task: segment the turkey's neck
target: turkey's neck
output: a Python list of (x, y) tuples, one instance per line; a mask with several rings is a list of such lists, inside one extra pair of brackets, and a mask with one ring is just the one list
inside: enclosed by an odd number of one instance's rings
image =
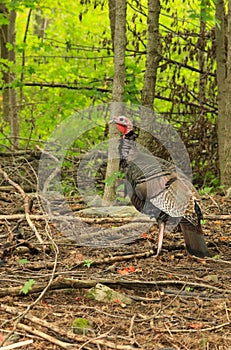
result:
[(128, 164), (130, 161), (134, 160), (137, 154), (137, 150), (135, 142), (136, 135), (132, 129), (128, 134), (126, 134), (124, 138), (121, 138), (119, 147), (120, 161), (120, 166), (123, 168), (125, 168)]

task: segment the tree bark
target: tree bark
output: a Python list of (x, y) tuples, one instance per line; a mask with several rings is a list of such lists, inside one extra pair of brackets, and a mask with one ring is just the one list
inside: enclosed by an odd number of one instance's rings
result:
[(206, 55), (205, 51), (206, 45), (206, 19), (205, 21), (206, 13), (206, 0), (202, 0), (201, 2), (200, 19), (200, 30), (199, 45), (198, 58), (199, 68), (201, 72), (199, 78), (199, 101), (202, 108), (201, 109), (201, 116), (202, 118), (205, 113), (205, 111), (203, 107), (206, 101), (206, 79), (207, 75), (206, 64)]
[[(149, 109), (144, 111), (146, 111), (145, 116), (142, 116), (143, 124), (148, 131), (153, 115), (153, 108), (157, 75), (157, 71), (161, 57), (160, 52), (160, 41), (159, 26), (160, 4), (160, 0), (148, 0), (148, 16), (147, 20), (148, 30), (147, 46), (146, 63), (146, 68), (144, 76), (144, 82), (141, 97), (141, 104)], [(153, 136), (148, 134), (142, 130), (140, 130), (138, 140), (138, 142), (144, 146), (145, 148), (150, 149), (153, 142)]]
[(231, 133), (231, 0), (229, 0), (228, 4), (227, 29), (227, 66), (226, 85), (226, 89), (225, 118), (223, 126), (224, 133), (223, 156), (223, 160), (221, 170), (221, 184), (227, 188), (231, 188), (231, 139), (230, 141)]
[(148, 3), (148, 20), (147, 18), (148, 30), (147, 52), (146, 59), (146, 69), (144, 77), (144, 82), (141, 99), (141, 104), (146, 107), (153, 108), (157, 75), (157, 71), (160, 59), (160, 45), (159, 26), (160, 4), (160, 0), (149, 0)]
[(112, 42), (113, 53), (114, 51), (114, 46), (115, 30), (115, 26), (116, 10), (116, 0), (109, 0), (109, 12), (110, 26)]
[[(115, 0), (115, 22), (114, 45), (114, 76), (113, 83), (112, 96), (111, 115), (121, 115), (123, 112), (123, 98), (124, 92), (125, 70), (125, 60), (126, 38), (126, 0)], [(119, 157), (116, 144), (115, 146), (115, 139), (118, 139), (118, 133), (114, 125), (110, 124), (109, 129), (109, 135), (108, 158), (108, 163), (106, 173), (106, 179), (119, 169)], [(105, 184), (104, 195), (103, 199), (105, 204), (110, 203), (114, 201), (116, 197), (115, 188), (115, 181), (113, 185)], [(109, 18), (113, 21), (113, 15)], [(111, 23), (111, 28), (113, 28), (113, 23)], [(111, 7), (113, 4), (112, 0)], [(113, 38), (113, 32), (112, 35)]]
[(19, 120), (18, 113), (17, 98), (17, 94), (16, 89), (12, 86), (15, 81), (16, 77), (15, 69), (16, 67), (15, 41), (16, 34), (15, 29), (16, 15), (16, 11), (12, 10), (11, 9), (9, 16), (9, 41), (13, 47), (8, 53), (9, 61), (13, 63), (13, 71), (10, 72), (10, 75), (9, 84), (11, 84), (9, 91), (10, 97), (10, 114), (11, 134), (12, 147), (16, 149), (19, 148)]
[(48, 20), (44, 15), (42, 9), (37, 9), (35, 13), (34, 20), (34, 26), (33, 31), (36, 36), (41, 39), (44, 40), (45, 32), (48, 24)]
[[(8, 122), (9, 122), (9, 111), (10, 101), (8, 83), (9, 85), (9, 73), (7, 65), (8, 55), (8, 51), (6, 45), (9, 40), (8, 35), (8, 26), (7, 24), (3, 24), (0, 28), (0, 45), (1, 59), (3, 59), (2, 73), (3, 85), (3, 119)], [(7, 19), (9, 14), (6, 6), (4, 3), (0, 3), (0, 13)]]
[(217, 71), (218, 95), (218, 117), (217, 121), (218, 143), (219, 164), (220, 176), (220, 183), (227, 190), (231, 185), (231, 143), (230, 139), (231, 131), (231, 0), (229, 0), (228, 6), (227, 25), (226, 22), (225, 5), (224, 0), (218, 0), (216, 6), (216, 17), (219, 21), (219, 25), (216, 26), (216, 49)]
[[(0, 11), (5, 17), (8, 21), (8, 24), (1, 25), (1, 56), (5, 61), (5, 66), (3, 70), (3, 80), (4, 84), (3, 95), (3, 116), (6, 121), (10, 123), (11, 131), (11, 141), (13, 148), (19, 148), (19, 121), (18, 114), (17, 97), (17, 93), (15, 88), (13, 84), (16, 78), (15, 68), (16, 68), (15, 41), (15, 31), (16, 11), (13, 10), (9, 11), (8, 10), (4, 3), (0, 3)], [(7, 48), (7, 43), (11, 44), (13, 48), (9, 49)], [(8, 63), (10, 63), (13, 68), (9, 68)]]

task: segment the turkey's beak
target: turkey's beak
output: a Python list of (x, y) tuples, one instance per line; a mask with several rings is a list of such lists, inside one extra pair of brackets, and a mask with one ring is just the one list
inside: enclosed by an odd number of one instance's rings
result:
[(109, 124), (115, 123), (116, 122), (114, 118), (110, 120), (109, 119)]

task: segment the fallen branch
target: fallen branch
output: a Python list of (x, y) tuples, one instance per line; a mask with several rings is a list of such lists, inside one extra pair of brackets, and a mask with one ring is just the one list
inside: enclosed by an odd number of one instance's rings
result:
[[(70, 279), (62, 277), (58, 277), (51, 282), (49, 288), (50, 290), (63, 289), (71, 289), (88, 288), (92, 288), (98, 283), (104, 284), (110, 286), (122, 286), (126, 288), (153, 288), (159, 290), (161, 286), (171, 285), (180, 286), (184, 285), (195, 288), (206, 289), (217, 291), (223, 295), (227, 294), (231, 294), (231, 290), (219, 288), (209, 284), (205, 283), (198, 283), (189, 281), (173, 280), (151, 281), (131, 280), (116, 280), (106, 279), (88, 280)], [(21, 288), (22, 287), (0, 288), (0, 297), (8, 295), (18, 295)], [(28, 293), (36, 293), (40, 292), (44, 289), (45, 283), (38, 283), (33, 285), (33, 289)]]
[[(91, 224), (96, 223), (96, 224), (115, 223), (126, 223), (131, 221), (139, 223), (150, 223), (151, 221), (147, 216), (147, 219), (143, 218), (125, 217), (127, 218), (115, 217), (99, 217), (101, 218), (96, 217), (92, 218), (92, 217), (73, 216), (63, 215), (64, 216), (60, 215), (56, 217), (54, 217), (54, 220), (60, 220), (72, 221), (75, 219)], [(227, 214), (220, 215), (216, 215), (210, 214), (212, 215), (203, 215), (204, 220), (231, 220), (231, 215)], [(9, 215), (0, 215), (0, 220), (16, 220), (25, 218), (25, 214), (13, 214)], [(30, 214), (30, 218), (33, 220), (52, 220), (52, 216), (50, 219), (47, 215), (34, 214)]]
[[(43, 284), (43, 288), (40, 290), (40, 294), (39, 295), (31, 304), (27, 306), (26, 310), (22, 313), (18, 317), (15, 321), (13, 326), (11, 330), (8, 334), (6, 338), (1, 342), (0, 343), (0, 348), (11, 336), (15, 331), (18, 325), (29, 312), (44, 296), (47, 290), (49, 289), (52, 282), (54, 280), (58, 257), (58, 248), (56, 244), (49, 233), (49, 228), (46, 224), (45, 232), (46, 231), (48, 239), (49, 238), (53, 248), (55, 255), (53, 270), (52, 270), (49, 281), (48, 282)], [(17, 289), (16, 295), (20, 293), (20, 292), (17, 287), (16, 289)]]
[(43, 244), (43, 241), (35, 226), (34, 225), (31, 220), (29, 212), (30, 212), (30, 208), (29, 199), (28, 195), (25, 193), (21, 186), (20, 186), (11, 179), (9, 177), (7, 173), (0, 167), (0, 174), (2, 174), (5, 180), (17, 190), (23, 199), (24, 205), (25, 217), (29, 226), (34, 233), (37, 238), (39, 242), (39, 243)]
[(25, 330), (25, 331), (38, 336), (58, 346), (59, 346), (64, 349), (68, 349), (72, 348), (73, 350), (73, 344), (64, 343), (64, 342), (59, 340), (54, 337), (47, 334), (33, 327), (31, 327), (22, 323), (18, 323), (17, 326), (17, 328)]
[(203, 215), (203, 218), (207, 220), (229, 220), (231, 219), (231, 215), (229, 214), (222, 214), (218, 215), (214, 214), (206, 214), (208, 215)]
[[(202, 332), (211, 331), (216, 330), (222, 328), (226, 326), (230, 326), (230, 322), (227, 322), (217, 325), (205, 328), (200, 328), (199, 331)], [(198, 331), (198, 329), (171, 329), (171, 333), (197, 333)], [(157, 329), (156, 327), (156, 332), (165, 333), (170, 331), (166, 329)]]
[[(58, 327), (50, 322), (48, 322), (33, 315), (30, 313), (24, 316), (26, 319), (40, 326), (42, 326), (58, 334), (63, 337), (70, 339), (72, 341), (84, 343), (85, 344), (79, 345), (78, 349), (83, 348), (88, 343), (107, 346), (108, 348), (124, 350), (131, 350), (135, 348), (129, 345), (124, 345), (116, 344), (110, 341), (102, 339), (106, 337), (109, 333), (99, 335), (98, 337), (90, 339), (85, 335), (79, 336), (70, 331), (65, 332), (65, 329)], [(53, 337), (50, 339), (44, 337), (44, 333), (34, 328), (26, 326), (20, 323), (19, 328), (23, 329), (29, 332), (37, 335), (47, 340), (48, 340), (57, 345), (57, 339)], [(16, 315), (20, 315), (18, 309), (8, 306), (2, 304), (1, 309), (11, 314)], [(68, 350), (72, 344), (72, 350), (76, 344), (72, 342), (70, 344), (62, 342), (59, 345), (65, 349), (68, 348)]]
[[(10, 185), (6, 186), (0, 186), (0, 192), (6, 192), (8, 193), (13, 191), (15, 187)], [(35, 192), (36, 190), (36, 186), (30, 187), (32, 186), (26, 186), (26, 184), (23, 188), (24, 192), (31, 193), (31, 192)]]
[(5, 346), (1, 347), (0, 349), (3, 350), (9, 350), (18, 348), (22, 349), (23, 346), (29, 345), (33, 343), (33, 339), (29, 339), (29, 340), (22, 341), (15, 343)]
[[(92, 224), (93, 223), (101, 224), (108, 223), (125, 223), (129, 222), (133, 220), (134, 222), (134, 217), (120, 218), (122, 217), (108, 217), (100, 218), (94, 217), (96, 218), (84, 217), (63, 215), (59, 215), (54, 217), (54, 220), (63, 221), (61, 220), (69, 221), (73, 221), (76, 219), (81, 221), (84, 222)], [(16, 220), (25, 218), (25, 214), (12, 214), (8, 215), (0, 215), (0, 220)], [(48, 220), (52, 221), (52, 217), (50, 217), (47, 215), (38, 215), (30, 214), (31, 219), (36, 220)], [(147, 219), (141, 218), (143, 219), (135, 219), (137, 223), (145, 223), (145, 222), (149, 223), (151, 221), (150, 220), (147, 216)]]

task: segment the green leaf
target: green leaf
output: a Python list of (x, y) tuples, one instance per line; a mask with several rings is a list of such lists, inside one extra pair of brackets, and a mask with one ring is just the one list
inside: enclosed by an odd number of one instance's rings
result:
[(4, 14), (0, 13), (0, 26), (7, 25), (9, 22), (9, 20)]
[(21, 294), (26, 294), (24, 295), (28, 294), (29, 291), (32, 290), (32, 287), (35, 282), (35, 280), (31, 279), (30, 278), (27, 282), (25, 282), (24, 286), (21, 288), (20, 293)]
[(92, 263), (92, 261), (90, 260), (85, 260), (84, 262), (84, 266), (87, 266), (85, 267), (90, 268)]
[(221, 257), (218, 255), (217, 255), (213, 256), (214, 261), (215, 260), (217, 260)]
[(125, 175), (123, 175), (125, 174), (119, 171), (115, 171), (111, 176), (109, 176), (105, 179), (105, 183), (109, 186), (113, 185), (113, 184), (118, 178), (120, 179), (124, 178)]
[(21, 265), (28, 263), (29, 262), (27, 258), (23, 258), (19, 260), (18, 259), (18, 264), (23, 264)]
[(89, 320), (85, 318), (78, 318), (74, 320), (72, 324), (73, 332), (73, 333), (78, 334), (82, 334), (86, 335), (89, 331), (93, 329), (92, 326), (92, 322)]

